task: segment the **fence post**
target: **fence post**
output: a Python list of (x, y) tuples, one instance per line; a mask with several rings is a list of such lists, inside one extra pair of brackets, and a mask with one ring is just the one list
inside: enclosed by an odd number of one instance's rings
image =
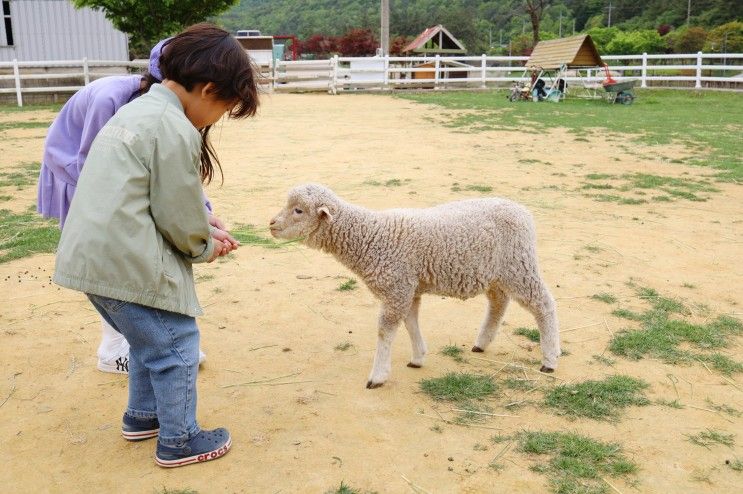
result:
[(702, 63), (702, 53), (700, 50), (697, 54), (696, 69), (696, 79), (695, 88), (699, 89), (699, 88), (703, 87), (701, 85)]
[(339, 59), (338, 55), (334, 55), (332, 62), (332, 81), (331, 85), (332, 89), (332, 94), (337, 94), (338, 67)]
[(434, 89), (439, 89), (439, 85), (440, 73), (439, 74), (440, 66), (440, 57), (437, 53), (437, 55), (435, 55), (435, 71), (434, 78), (435, 80)]
[(647, 86), (647, 54), (645, 51), (642, 55), (642, 59), (641, 80), (641, 88), (646, 88)]
[(389, 87), (389, 82), (390, 78), (389, 73), (389, 62), (390, 64), (389, 58), (390, 58), (388, 54), (385, 54), (384, 59), (384, 89), (388, 89)]
[(84, 85), (88, 86), (87, 85), (90, 83), (90, 78), (88, 61), (87, 57), (83, 57), (83, 65)]
[(21, 82), (18, 63), (17, 59), (13, 59), (13, 67), (14, 73), (15, 85), (17, 100), (17, 104), (20, 108), (23, 106), (21, 86)]
[(486, 84), (486, 71), (487, 63), (486, 54), (483, 53), (481, 57), (481, 86), (483, 89), (487, 87)]

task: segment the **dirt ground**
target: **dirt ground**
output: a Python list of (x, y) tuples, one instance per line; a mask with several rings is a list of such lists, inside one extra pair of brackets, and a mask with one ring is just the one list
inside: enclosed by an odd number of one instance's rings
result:
[[(540, 405), (539, 393), (527, 396), (502, 386), (500, 404), (529, 398), (535, 403), (515, 409), (494, 408), (496, 416), (469, 427), (443, 422), (456, 417), (447, 404), (434, 402), (420, 391), (419, 380), (457, 371), (489, 373), (501, 380), (504, 362), (523, 362), (536, 372), (540, 349), (512, 331), (518, 326), (535, 326), (530, 314), (512, 303), (502, 330), (487, 352), (460, 364), (438, 352), (446, 345), (471, 346), (484, 313), (485, 297), (464, 301), (428, 296), (421, 305), (421, 328), (430, 352), (423, 369), (407, 368), (411, 345), (402, 327), (394, 344), (392, 379), (379, 390), (364, 389), (375, 349), (377, 304), (365, 287), (339, 292), (338, 285), (355, 276), (328, 255), (296, 245), (275, 249), (243, 245), (230, 261), (194, 267), (205, 316), (199, 319), (206, 360), (199, 375), (198, 419), (203, 427), (227, 426), (233, 435), (233, 450), (221, 460), (170, 471), (153, 464), (155, 442), (126, 443), (119, 432), (127, 395), (126, 377), (96, 371), (96, 349), (100, 339), (99, 319), (82, 295), (50, 284), (54, 255), (39, 255), (0, 265), (0, 287), (4, 301), (0, 316), (0, 458), (6, 492), (160, 492), (164, 489), (192, 489), (202, 493), (323, 493), (344, 483), (357, 489), (389, 493), (421, 492), (436, 493), (548, 492), (547, 478), (529, 469), (534, 460), (512, 448), (497, 460), (506, 467), (499, 471), (487, 466), (502, 449), (489, 438), (522, 430), (571, 431), (623, 445), (625, 453), (641, 466), (635, 484), (613, 478), (611, 492), (739, 492), (743, 474), (726, 466), (725, 460), (743, 459), (743, 418), (712, 412), (706, 400), (743, 410), (743, 376), (727, 379), (698, 365), (674, 367), (652, 359), (630, 361), (604, 352), (612, 333), (635, 324), (611, 315), (612, 308), (645, 309), (628, 282), (656, 289), (662, 295), (683, 300), (699, 322), (724, 314), (742, 318), (743, 242), (743, 187), (725, 183), (704, 202), (679, 201), (636, 205), (595, 202), (579, 190), (586, 174), (643, 172), (676, 177), (701, 177), (711, 171), (668, 162), (693, 153), (683, 148), (628, 143), (624, 149), (598, 132), (586, 142), (564, 131), (467, 133), (440, 125), (444, 112), (438, 108), (378, 95), (267, 95), (258, 118), (217, 127), (213, 140), (224, 167), (225, 185), (207, 187), (217, 215), (230, 224), (252, 224), (262, 230), (282, 205), (288, 188), (303, 182), (322, 182), (347, 199), (372, 208), (423, 207), (483, 193), (456, 189), (472, 184), (493, 186), (492, 193), (528, 205), (536, 218), (541, 269), (558, 303), (564, 355), (554, 379), (529, 371), (535, 382), (574, 382), (621, 373), (648, 381), (648, 399), (678, 400), (688, 406), (680, 410), (656, 405), (628, 408), (618, 423), (561, 417)], [(2, 171), (40, 159), (46, 129), (6, 129), (0, 141)], [(686, 437), (709, 428), (737, 434), (734, 448), (694, 446)], [(35, 187), (0, 191), (15, 198), (0, 205), (19, 213), (35, 202)], [(612, 306), (590, 298), (601, 291), (617, 296), (620, 304)], [(611, 368), (591, 357), (603, 352), (617, 361)], [(740, 361), (740, 338), (726, 352)], [(33, 112), (23, 118), (51, 119), (50, 112)], [(0, 114), (4, 121), (18, 120), (18, 114)], [(396, 178), (400, 186), (383, 185)]]

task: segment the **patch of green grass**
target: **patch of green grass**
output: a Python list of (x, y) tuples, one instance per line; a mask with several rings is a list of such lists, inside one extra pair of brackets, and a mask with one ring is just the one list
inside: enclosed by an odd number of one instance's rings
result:
[(639, 199), (627, 198), (620, 196), (616, 195), (604, 194), (586, 194), (586, 196), (595, 200), (599, 202), (615, 202), (619, 204), (626, 205), (634, 205), (643, 204), (647, 202), (647, 201), (643, 199)]
[(0, 195), (0, 201), (5, 202), (9, 201), (13, 199), (13, 196), (7, 195)]
[(609, 366), (613, 366), (616, 362), (615, 360), (604, 356), (605, 355), (593, 355), (592, 358), (598, 362), (604, 365)]
[(237, 224), (230, 232), (235, 239), (239, 241), (243, 245), (251, 245), (258, 246), (270, 249), (277, 249), (288, 243), (291, 243), (295, 241), (283, 242), (277, 242), (269, 237), (263, 236), (255, 226), (248, 224)]
[(714, 352), (710, 354), (702, 354), (696, 355), (693, 357), (702, 362), (709, 364), (714, 369), (725, 375), (729, 376), (736, 373), (743, 372), (743, 364), (733, 360), (729, 357), (718, 352)]
[(507, 378), (503, 380), (504, 385), (510, 389), (522, 391), (526, 391), (530, 390), (536, 386), (533, 381), (522, 379), (524, 378)]
[(447, 345), (442, 348), (440, 354), (450, 357), (457, 362), (464, 362), (463, 354), (463, 350), (459, 347), (455, 345)]
[(353, 347), (353, 344), (349, 342), (345, 342), (339, 344), (334, 347), (334, 350), (339, 351), (346, 351)]
[(325, 494), (376, 494), (369, 491), (363, 491), (359, 489), (350, 486), (341, 481), (339, 488), (331, 489), (325, 492)]
[(585, 175), (585, 178), (591, 180), (599, 180), (614, 179), (618, 176), (611, 174), (592, 173), (590, 174)]
[(597, 189), (604, 190), (613, 189), (614, 187), (613, 185), (609, 184), (601, 184), (587, 183), (582, 186), (582, 189)]
[(480, 400), (495, 394), (498, 389), (492, 378), (489, 376), (466, 373), (458, 373), (452, 372), (438, 378), (431, 378), (420, 381), (421, 390), (435, 400), (440, 401), (448, 401), (456, 403), (466, 402), (472, 400)]
[(708, 407), (716, 411), (735, 417), (742, 417), (743, 413), (735, 408), (729, 406), (724, 404), (719, 405), (714, 403), (713, 401), (708, 398), (704, 401), (706, 401)]
[(625, 139), (651, 145), (679, 143), (695, 150), (694, 156), (685, 160), (686, 164), (714, 168), (717, 172), (717, 180), (743, 182), (743, 141), (740, 137), (741, 127), (738, 115), (743, 114), (743, 99), (733, 92), (705, 92), (699, 97), (689, 91), (653, 90), (638, 90), (635, 103), (622, 108), (599, 101), (569, 98), (556, 105), (512, 105), (504, 96), (503, 91), (479, 92), (456, 91), (407, 94), (395, 93), (396, 97), (455, 110), (475, 110), (450, 113), (446, 125), (477, 133), (478, 127), (517, 132), (538, 127), (542, 129), (565, 128), (577, 135), (592, 132), (592, 137), (599, 128), (598, 136), (589, 139), (604, 139), (607, 133), (623, 135)]
[(0, 132), (3, 132), (7, 130), (14, 129), (42, 128), (46, 128), (50, 126), (52, 122), (44, 121), (37, 122), (33, 121), (9, 121), (7, 122), (0, 122)]
[(39, 174), (40, 166), (41, 166), (39, 162), (28, 162), (20, 164), (13, 172), (0, 172), (0, 187), (9, 187), (14, 186), (18, 190), (36, 184)]
[(430, 430), (437, 433), (441, 433), (443, 432), (443, 428), (439, 425), (437, 424), (431, 427), (430, 426)]
[(491, 186), (474, 184), (475, 185), (467, 185), (463, 187), (457, 182), (452, 184), (450, 190), (453, 192), (459, 192), (463, 190), (470, 191), (474, 191), (483, 193), (487, 193), (492, 192), (493, 188)]
[(532, 466), (532, 470), (546, 475), (552, 492), (559, 494), (579, 493), (584, 494), (605, 494), (609, 492), (607, 484), (601, 478), (606, 476), (619, 477), (637, 474), (638, 466), (623, 454), (621, 446), (615, 443), (606, 443), (575, 433), (524, 431), (517, 434), (518, 451), (530, 455), (550, 457), (547, 463), (538, 463)]
[[(743, 371), (743, 365), (716, 351), (729, 345), (731, 336), (743, 334), (743, 324), (736, 319), (728, 316), (721, 316), (707, 324), (693, 324), (685, 320), (670, 317), (689, 314), (688, 309), (677, 300), (660, 296), (655, 290), (647, 288), (636, 288), (639, 297), (652, 306), (642, 314), (621, 309), (614, 310), (612, 314), (642, 323), (640, 330), (625, 329), (615, 334), (609, 342), (609, 349), (612, 353), (634, 360), (638, 360), (646, 356), (654, 357), (670, 364), (690, 363), (696, 360), (708, 364), (713, 368), (726, 375)], [(685, 349), (680, 348), (683, 343)]]
[(55, 251), (59, 241), (60, 233), (56, 220), (44, 220), (35, 213), (31, 211), (24, 213), (16, 214), (8, 210), (0, 210), (0, 263), (6, 262), (40, 253), (50, 253)]
[(604, 292), (601, 293), (592, 295), (591, 298), (608, 304), (612, 304), (616, 302), (617, 302), (617, 298), (614, 296), (608, 293)]
[(650, 403), (644, 394), (644, 390), (649, 386), (646, 382), (629, 376), (615, 375), (607, 378), (602, 381), (585, 381), (580, 383), (560, 385), (547, 392), (545, 396), (545, 405), (558, 411), (558, 413), (572, 417), (584, 417), (599, 420), (617, 420), (621, 411), (628, 406), (644, 406)]
[(357, 287), (357, 280), (353, 278), (349, 279), (345, 282), (341, 284), (340, 285), (337, 290), (340, 291), (351, 291), (356, 289)]
[(740, 461), (742, 460), (735, 458), (737, 459), (731, 460), (726, 460), (726, 464), (733, 470), (739, 472), (743, 471), (743, 461)]
[(670, 408), (679, 409), (683, 409), (686, 407), (678, 401), (678, 399), (672, 401), (664, 399), (657, 399), (655, 402), (656, 404)]
[(195, 277), (195, 283), (199, 283), (207, 281), (214, 279), (214, 275), (212, 274), (200, 274)]
[(643, 315), (639, 313), (625, 309), (616, 309), (610, 313), (617, 317), (618, 317), (635, 321), (639, 321), (643, 320)]
[(37, 111), (46, 111), (59, 112), (64, 104), (31, 104), (29, 105), (24, 103), (24, 107), (19, 107), (16, 105), (0, 105), (0, 113), (31, 113)]
[(735, 434), (718, 431), (713, 429), (707, 428), (706, 430), (696, 434), (690, 435), (686, 435), (689, 441), (693, 444), (704, 447), (708, 449), (712, 446), (718, 444), (726, 446), (732, 449), (735, 442), (734, 438)]
[(390, 179), (383, 182), (376, 180), (367, 180), (362, 183), (366, 185), (378, 186), (393, 187), (397, 187), (401, 186), (405, 183), (411, 182), (411, 179), (406, 179), (402, 180), (396, 178)]
[(519, 327), (514, 330), (514, 334), (526, 337), (528, 339), (533, 342), (540, 342), (540, 334), (538, 329), (532, 328), (523, 327)]

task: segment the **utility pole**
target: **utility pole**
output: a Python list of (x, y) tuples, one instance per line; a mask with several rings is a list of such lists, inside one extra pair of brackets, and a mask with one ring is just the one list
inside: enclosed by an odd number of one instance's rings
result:
[(686, 24), (688, 25), (690, 21), (691, 2), (691, 0), (688, 0), (687, 7), (687, 15)]
[(611, 27), (611, 12), (613, 8), (611, 1), (609, 2), (608, 11), (608, 26), (606, 27)]
[(560, 12), (559, 21), (559, 36), (561, 39), (562, 35), (562, 11)]
[(573, 19), (572, 28), (572, 34), (575, 35), (575, 21), (576, 23), (575, 19)]
[(381, 52), (382, 56), (385, 56), (389, 54), (389, 13), (390, 15), (389, 6), (389, 0), (381, 0), (381, 28), (380, 32)]

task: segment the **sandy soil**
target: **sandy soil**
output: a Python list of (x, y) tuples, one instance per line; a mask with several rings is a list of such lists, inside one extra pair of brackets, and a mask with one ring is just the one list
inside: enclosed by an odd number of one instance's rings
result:
[[(405, 330), (399, 332), (394, 347), (392, 380), (376, 391), (364, 388), (375, 348), (377, 303), (364, 287), (342, 293), (337, 287), (353, 275), (327, 255), (297, 245), (276, 250), (244, 245), (231, 261), (197, 266), (198, 290), (207, 315), (199, 320), (207, 360), (199, 376), (198, 418), (204, 427), (227, 426), (233, 434), (233, 451), (219, 461), (167, 472), (153, 463), (154, 442), (126, 443), (118, 433), (126, 399), (126, 378), (95, 370), (99, 319), (82, 295), (50, 284), (54, 255), (40, 255), (0, 265), (0, 288), (5, 302), (0, 313), (0, 461), (7, 492), (147, 492), (188, 488), (201, 492), (278, 493), (321, 493), (345, 483), (356, 488), (384, 493), (425, 492), (433, 493), (548, 492), (547, 478), (528, 469), (533, 460), (511, 449), (497, 460), (506, 466), (500, 473), (487, 466), (501, 450), (489, 437), (529, 429), (575, 431), (606, 441), (618, 441), (641, 467), (636, 488), (621, 479), (610, 480), (620, 492), (736, 492), (743, 475), (725, 465), (725, 460), (743, 459), (743, 419), (709, 411), (706, 399), (743, 411), (743, 378), (736, 385), (699, 365), (678, 367), (647, 359), (635, 362), (618, 358), (611, 368), (591, 358), (603, 352), (612, 333), (634, 324), (611, 316), (612, 306), (589, 298), (600, 291), (616, 295), (622, 307), (641, 310), (645, 307), (627, 284), (630, 280), (686, 302), (699, 322), (724, 313), (742, 317), (743, 187), (724, 184), (705, 201), (628, 205), (595, 202), (578, 190), (587, 173), (651, 173), (698, 178), (710, 171), (671, 163), (667, 159), (691, 153), (677, 146), (650, 148), (620, 136), (595, 135), (585, 142), (560, 129), (540, 136), (514, 132), (467, 133), (441, 125), (443, 110), (384, 96), (273, 95), (265, 99), (259, 119), (225, 123), (213, 136), (225, 170), (225, 185), (207, 188), (217, 214), (231, 224), (251, 224), (264, 228), (294, 184), (310, 181), (326, 183), (347, 199), (374, 208), (428, 206), (481, 193), (452, 190), (453, 185), (492, 185), (493, 193), (528, 205), (536, 218), (542, 271), (558, 301), (565, 356), (555, 377), (558, 382), (573, 382), (622, 372), (650, 382), (649, 399), (678, 399), (688, 407), (679, 410), (655, 405), (628, 409), (618, 423), (565, 419), (540, 406), (538, 392), (528, 396), (502, 387), (493, 412), (508, 415), (467, 427), (442, 422), (455, 416), (448, 405), (433, 402), (419, 391), (418, 381), (454, 370), (494, 373), (503, 365), (470, 358), (462, 365), (438, 353), (445, 344), (471, 346), (484, 311), (484, 296), (466, 301), (428, 297), (422, 302), (421, 327), (431, 352), (422, 370), (405, 367), (411, 351)], [(535, 325), (527, 312), (512, 304), (503, 331), (482, 358), (505, 362), (523, 362), (536, 371), (539, 348), (512, 333), (515, 327)], [(45, 129), (8, 130), (1, 139), (2, 170), (40, 159)], [(735, 448), (692, 446), (686, 436), (709, 428), (738, 434)], [(0, 206), (21, 212), (34, 203), (34, 186), (1, 192), (15, 197)], [(535, 402), (514, 410), (501, 405), (525, 398)], [(393, 179), (403, 182), (395, 188), (370, 184)], [(740, 339), (728, 353), (740, 361)], [(529, 377), (548, 384), (553, 380), (531, 371)], [(344, 342), (353, 346), (344, 352), (335, 348)], [(48, 119), (47, 111), (31, 116)]]

